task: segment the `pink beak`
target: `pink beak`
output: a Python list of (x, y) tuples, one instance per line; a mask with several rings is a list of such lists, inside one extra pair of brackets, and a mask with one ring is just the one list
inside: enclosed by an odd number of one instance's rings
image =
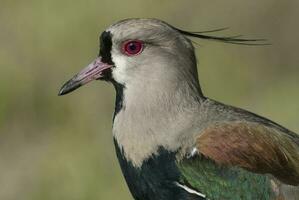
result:
[(98, 57), (90, 64), (63, 85), (59, 92), (59, 96), (62, 95), (64, 95), (73, 91), (81, 86), (82, 86), (94, 80), (96, 80), (102, 77), (103, 77), (103, 72), (104, 70), (112, 67), (113, 66), (102, 62), (101, 59), (101, 57)]

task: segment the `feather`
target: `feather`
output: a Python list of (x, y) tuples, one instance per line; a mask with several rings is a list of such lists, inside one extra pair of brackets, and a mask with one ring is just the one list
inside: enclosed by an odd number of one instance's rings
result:
[(228, 36), (224, 37), (216, 36), (205, 35), (202, 33), (208, 33), (222, 31), (227, 29), (229, 28), (223, 28), (206, 31), (196, 32), (191, 32), (183, 30), (173, 27), (176, 30), (182, 34), (188, 36), (202, 39), (218, 41), (226, 43), (241, 45), (258, 46), (269, 45), (271, 44), (264, 42), (267, 40), (263, 39), (249, 39), (239, 38), (243, 36), (242, 35), (232, 36)]

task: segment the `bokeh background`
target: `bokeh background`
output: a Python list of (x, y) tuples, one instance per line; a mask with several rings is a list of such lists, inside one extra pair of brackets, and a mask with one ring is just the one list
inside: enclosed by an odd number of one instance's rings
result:
[(252, 0), (248, 1), (230, 0), (223, 1), (207, 0), (149, 0), (145, 1), (137, 0), (118, 1), (112, 0), (28, 0), (24, 1), (10, 0), (0, 0), (0, 200), (67, 200), (132, 199), (123, 178), (115, 156), (111, 133), (114, 93), (112, 85), (101, 82), (94, 82), (66, 96), (58, 97), (57, 93), (61, 85), (84, 66), (94, 59), (98, 52), (98, 36), (107, 26), (121, 19), (133, 17), (153, 17), (162, 19), (177, 27), (188, 30), (199, 31), (225, 27), (231, 28), (218, 34), (222, 36), (240, 34), (253, 38), (266, 38), (273, 45), (253, 47), (232, 45), (195, 39), (199, 66), (199, 74), (204, 93), (210, 97), (226, 103), (245, 108), (267, 117), (299, 133), (299, 28), (298, 24), (299, 14), (299, 1), (293, 0)]

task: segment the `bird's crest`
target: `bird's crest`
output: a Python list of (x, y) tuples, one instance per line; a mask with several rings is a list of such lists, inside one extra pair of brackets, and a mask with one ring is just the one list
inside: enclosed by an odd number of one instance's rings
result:
[(192, 32), (183, 30), (173, 27), (176, 30), (182, 34), (186, 36), (198, 38), (202, 39), (218, 41), (226, 43), (241, 45), (249, 45), (254, 46), (267, 45), (271, 45), (268, 43), (266, 43), (266, 39), (248, 39), (242, 38), (241, 39), (242, 35), (228, 36), (223, 37), (221, 36), (217, 36), (207, 35), (203, 33), (213, 33), (229, 29), (227, 28), (221, 28), (212, 30), (197, 32)]

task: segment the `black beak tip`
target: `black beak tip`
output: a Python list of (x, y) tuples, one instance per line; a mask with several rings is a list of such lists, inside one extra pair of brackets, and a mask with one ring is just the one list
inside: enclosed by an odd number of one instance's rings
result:
[(62, 96), (68, 93), (66, 92), (65, 92), (64, 88), (61, 88), (58, 94), (58, 96)]
[(70, 85), (66, 83), (66, 84), (63, 85), (59, 91), (58, 96), (62, 96), (72, 91), (71, 89), (72, 88), (68, 86)]
[(75, 90), (81, 86), (83, 85), (80, 82), (76, 81), (75, 81), (71, 79), (71, 80), (65, 83), (60, 90), (58, 94), (58, 96), (62, 96), (67, 94)]

